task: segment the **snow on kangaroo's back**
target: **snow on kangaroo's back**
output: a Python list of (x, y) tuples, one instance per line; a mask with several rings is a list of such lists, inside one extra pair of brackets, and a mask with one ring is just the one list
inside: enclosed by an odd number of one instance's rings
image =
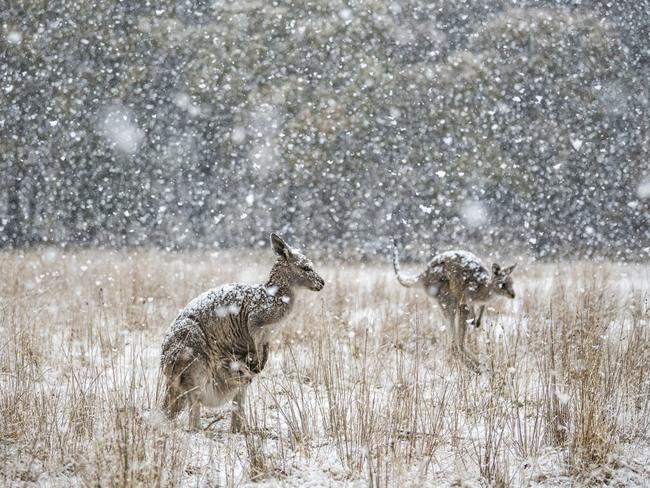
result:
[(246, 389), (254, 376), (262, 371), (268, 358), (270, 333), (269, 325), (277, 323), (289, 313), (294, 303), (294, 289), (302, 286), (318, 292), (324, 285), (324, 280), (313, 270), (313, 264), (302, 254), (289, 246), (276, 234), (270, 234), (273, 248), (278, 257), (265, 284), (252, 285), (230, 284), (206, 292), (193, 299), (173, 321), (164, 338), (162, 347), (161, 366), (166, 382), (164, 408), (170, 417), (174, 417), (186, 407), (190, 407), (189, 428), (196, 431), (200, 426), (200, 405), (218, 407), (233, 399), (237, 405), (232, 417), (231, 430), (238, 431), (243, 427), (243, 407)]
[(498, 264), (493, 264), (493, 272), (492, 276), (477, 256), (467, 251), (454, 250), (441, 253), (437, 255), (432, 259), (427, 267), (428, 273), (423, 277), (425, 284), (436, 286), (442, 278), (448, 282), (449, 290), (452, 295), (465, 303), (484, 303), (495, 295), (503, 295), (512, 298), (516, 297), (510, 275), (515, 265), (502, 270)]

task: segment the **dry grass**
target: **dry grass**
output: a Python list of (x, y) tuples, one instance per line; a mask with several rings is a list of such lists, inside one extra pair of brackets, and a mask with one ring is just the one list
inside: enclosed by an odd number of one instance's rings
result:
[(0, 254), (0, 323), (0, 484), (28, 484), (102, 486), (239, 486), (243, 484), (328, 485), (355, 482), (361, 486), (509, 486), (599, 484), (643, 485), (648, 479), (650, 399), (648, 268), (640, 266), (536, 265), (516, 271), (517, 301), (496, 301), (482, 330), (470, 331), (470, 345), (479, 353), (486, 371), (478, 377), (450, 358), (441, 313), (422, 293), (397, 287), (389, 266), (351, 265), (321, 268), (328, 285), (320, 294), (306, 292), (274, 344), (268, 366), (251, 388), (247, 408), (252, 431), (245, 435), (230, 435), (224, 412), (207, 410), (203, 423), (206, 432), (195, 435), (168, 423), (157, 409), (159, 398), (158, 353), (163, 333), (179, 308), (199, 292), (227, 281), (264, 279), (272, 256), (242, 257), (189, 254), (177, 255), (151, 251), (122, 253), (46, 250), (38, 252)]

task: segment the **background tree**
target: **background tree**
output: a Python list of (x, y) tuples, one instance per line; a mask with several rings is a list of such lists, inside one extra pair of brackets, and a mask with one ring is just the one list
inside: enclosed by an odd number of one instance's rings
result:
[(398, 234), (427, 252), (461, 242), (474, 247), (532, 252), (540, 256), (584, 256), (643, 257), (649, 247), (648, 102), (647, 3), (563, 2), (476, 2), (299, 1), (216, 3), (177, 1), (128, 4), (111, 0), (78, 3), (30, 0), (0, 11), (3, 108), (0, 124), (0, 243), (8, 247), (45, 242), (118, 246), (149, 244), (171, 247), (258, 246), (272, 227), (306, 243), (326, 240), (322, 251), (343, 255), (383, 253), (387, 237)]

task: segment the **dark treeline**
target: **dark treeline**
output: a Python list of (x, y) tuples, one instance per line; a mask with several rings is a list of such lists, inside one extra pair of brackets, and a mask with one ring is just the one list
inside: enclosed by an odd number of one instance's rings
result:
[(645, 259), (650, 249), (649, 93), (650, 87), (650, 6), (647, 1), (598, 2), (405, 0), (317, 1), (117, 1), (22, 0), (1, 8), (0, 65), (0, 246), (62, 244), (115, 246), (154, 245), (172, 248), (259, 246), (271, 229), (335, 256), (383, 254), (388, 236), (397, 235), (426, 249), (455, 245), (531, 253), (544, 258), (605, 256), (620, 259)]

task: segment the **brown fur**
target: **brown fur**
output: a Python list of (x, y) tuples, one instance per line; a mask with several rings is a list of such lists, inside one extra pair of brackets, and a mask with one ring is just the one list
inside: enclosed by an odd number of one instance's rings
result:
[(163, 342), (161, 362), (162, 371), (166, 379), (166, 391), (163, 406), (168, 415), (173, 418), (186, 407), (190, 407), (189, 426), (192, 431), (200, 427), (200, 404), (217, 407), (231, 400), (236, 403), (230, 430), (241, 431), (244, 423), (243, 408), (246, 390), (255, 375), (260, 373), (267, 362), (271, 330), (269, 326), (282, 320), (291, 310), (294, 300), (294, 287), (305, 287), (317, 291), (324, 287), (324, 281), (313, 269), (312, 263), (300, 253), (286, 244), (279, 236), (271, 234), (271, 242), (278, 257), (265, 284), (253, 285), (232, 284), (211, 290), (192, 300), (173, 322), (168, 331)]

